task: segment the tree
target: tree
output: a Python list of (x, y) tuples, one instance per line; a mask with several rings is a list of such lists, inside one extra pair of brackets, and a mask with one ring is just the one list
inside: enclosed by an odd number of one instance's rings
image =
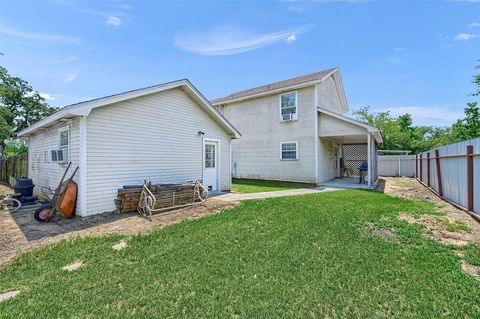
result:
[(454, 137), (458, 141), (462, 141), (472, 139), (480, 136), (480, 109), (476, 102), (469, 102), (464, 110), (465, 112), (465, 118), (457, 120), (457, 121), (452, 127)]
[(409, 150), (415, 153), (421, 152), (439, 146), (446, 144), (450, 141), (451, 133), (451, 129), (449, 128), (426, 126), (414, 126), (412, 118), (410, 114), (406, 114), (402, 115), (397, 118), (392, 117), (389, 112), (371, 112), (369, 107), (365, 107), (353, 113), (358, 120), (381, 129), (381, 134), (384, 142), (380, 145), (380, 149), (400, 150)]
[(45, 117), (57, 111), (59, 109), (50, 106), (46, 103), (45, 99), (40, 96), (40, 94), (32, 89), (28, 82), (18, 77), (11, 76), (5, 68), (0, 66), (0, 148), (5, 147), (5, 140), (12, 137), (17, 132), (39, 121)]

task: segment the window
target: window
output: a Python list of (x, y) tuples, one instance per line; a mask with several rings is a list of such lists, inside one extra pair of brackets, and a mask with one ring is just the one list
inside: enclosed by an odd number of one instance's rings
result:
[(280, 159), (283, 160), (298, 160), (298, 142), (284, 142), (279, 146), (281, 146), (281, 150)]
[[(69, 139), (69, 128), (70, 127), (67, 126), (63, 127), (58, 130), (59, 138), (59, 151), (57, 155), (55, 156), (58, 162), (68, 162)], [(53, 152), (52, 153), (52, 161), (55, 161), (53, 157), (54, 157)]]
[(295, 91), (296, 92), (291, 92), (283, 94), (280, 95), (280, 117), (281, 121), (297, 120), (297, 92)]
[(205, 144), (205, 168), (215, 168), (215, 145), (213, 144)]

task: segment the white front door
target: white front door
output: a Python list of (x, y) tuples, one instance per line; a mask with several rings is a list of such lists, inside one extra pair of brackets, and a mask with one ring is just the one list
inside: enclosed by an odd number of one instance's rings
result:
[(204, 160), (203, 185), (210, 191), (218, 191), (218, 170), (219, 166), (218, 159), (218, 142), (212, 141), (204, 141), (204, 147), (203, 162)]

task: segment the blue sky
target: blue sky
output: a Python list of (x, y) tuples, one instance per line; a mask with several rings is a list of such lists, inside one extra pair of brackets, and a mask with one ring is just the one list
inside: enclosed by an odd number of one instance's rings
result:
[(449, 125), (462, 115), (466, 102), (474, 100), (469, 94), (475, 89), (471, 82), (480, 53), (480, 2), (476, 0), (426, 1), (373, 1), (357, 0), (204, 2), (198, 1), (87, 1), (65, 0), (35, 1), (0, 1), (0, 65), (5, 66), (11, 73), (27, 80), (55, 106), (63, 106), (71, 103), (182, 78), (188, 78), (208, 98), (215, 98), (240, 90), (332, 67), (340, 67), (351, 111), (370, 104), (373, 110), (391, 110), (393, 115), (411, 113), (416, 124)]

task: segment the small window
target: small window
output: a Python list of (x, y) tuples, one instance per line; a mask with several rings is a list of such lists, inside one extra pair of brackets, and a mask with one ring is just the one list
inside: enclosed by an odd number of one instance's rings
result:
[[(68, 162), (68, 158), (69, 142), (70, 138), (69, 137), (69, 128), (70, 127), (66, 126), (64, 127), (63, 127), (58, 130), (59, 138), (59, 147), (60, 153), (59, 151), (57, 155), (56, 158), (58, 162)], [(56, 161), (53, 158), (53, 151), (52, 154), (52, 161)]]
[(281, 160), (298, 160), (298, 142), (283, 142), (285, 143), (281, 143)]
[(297, 92), (289, 92), (291, 93), (287, 93), (280, 95), (280, 117), (281, 121), (296, 120), (297, 118)]
[(205, 168), (215, 168), (215, 159), (216, 155), (215, 145), (213, 144), (205, 144)]

